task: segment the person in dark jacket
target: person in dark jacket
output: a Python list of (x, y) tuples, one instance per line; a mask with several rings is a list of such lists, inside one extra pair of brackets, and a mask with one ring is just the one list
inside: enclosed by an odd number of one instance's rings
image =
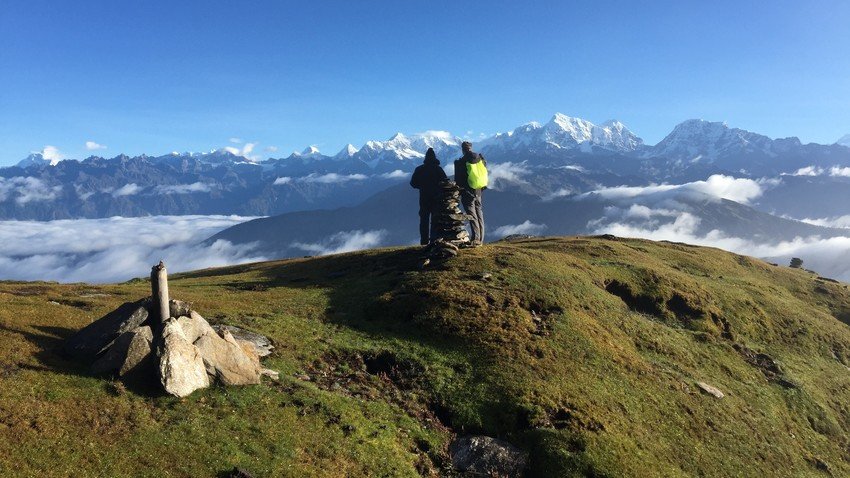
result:
[(473, 151), (471, 142), (463, 141), (462, 146), (463, 156), (454, 162), (455, 170), (455, 181), (461, 190), (461, 201), (467, 214), (473, 217), (470, 220), (472, 246), (478, 246), (484, 243), (484, 222), (482, 202), (483, 193), (483, 189), (474, 189), (469, 185), (467, 164), (475, 164), (482, 160), (486, 166), (486, 161), (482, 155)]
[(431, 216), (436, 211), (439, 192), (439, 183), (448, 177), (440, 165), (433, 148), (429, 148), (426, 153), (423, 163), (414, 170), (410, 183), (412, 187), (419, 190), (420, 243), (423, 245), (429, 245), (433, 229), (431, 223)]

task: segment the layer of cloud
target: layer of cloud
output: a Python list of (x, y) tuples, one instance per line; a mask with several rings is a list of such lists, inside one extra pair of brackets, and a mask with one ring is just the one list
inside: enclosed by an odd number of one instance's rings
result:
[(300, 250), (316, 255), (324, 255), (348, 252), (376, 247), (381, 244), (387, 233), (385, 230), (374, 230), (366, 231), (358, 230), (340, 232), (330, 236), (321, 241), (314, 243), (306, 243), (296, 242), (290, 245), (292, 248)]
[(381, 174), (380, 177), (386, 179), (401, 179), (410, 177), (411, 173), (407, 173), (399, 169), (398, 169), (388, 173)]
[(813, 219), (811, 218), (799, 219), (803, 222), (814, 225), (826, 227), (850, 229), (850, 215), (841, 216), (832, 218), (817, 218)]
[(135, 195), (141, 192), (145, 188), (134, 183), (129, 183), (111, 192), (114, 197), (121, 197), (126, 196)]
[(107, 149), (107, 146), (98, 143), (93, 141), (86, 141), (85, 144), (86, 149), (90, 151), (102, 150)]
[(176, 272), (266, 259), (252, 252), (254, 245), (234, 245), (226, 241), (219, 241), (207, 247), (198, 243), (221, 230), (252, 218), (233, 216), (155, 216), (139, 218), (116, 217), (104, 219), (61, 220), (44, 222), (34, 221), (0, 221), (0, 243), (5, 244), (0, 253), (0, 280), (53, 280), (63, 282), (85, 282), (98, 283), (120, 281), (147, 275), (151, 266), (161, 259), (165, 260), (171, 272)]
[(778, 183), (778, 180), (755, 180), (722, 175), (711, 175), (709, 179), (676, 185), (667, 184), (643, 186), (620, 186), (604, 188), (582, 194), (582, 197), (597, 195), (607, 199), (617, 200), (622, 199), (632, 199), (640, 196), (645, 197), (662, 195), (670, 197), (681, 194), (729, 199), (740, 203), (746, 204), (762, 195), (766, 189)]
[(297, 181), (308, 183), (335, 184), (343, 183), (351, 181), (360, 181), (368, 179), (368, 176), (361, 174), (347, 174), (329, 173), (321, 175), (314, 173), (304, 177), (298, 178)]
[[(606, 210), (606, 217), (591, 221), (587, 227), (595, 234), (612, 234), (617, 236), (643, 238), (653, 240), (663, 240), (715, 247), (741, 254), (762, 258), (786, 266), (792, 257), (799, 257), (803, 259), (807, 268), (814, 270), (822, 275), (850, 282), (850, 234), (846, 237), (822, 238), (818, 236), (798, 237), (789, 241), (761, 242), (727, 235), (720, 231), (713, 230), (703, 235), (698, 234), (700, 219), (689, 212), (636, 207), (635, 209), (626, 209)], [(850, 218), (840, 220), (846, 224)]]
[(516, 234), (539, 235), (543, 233), (548, 227), (544, 224), (540, 224), (532, 223), (529, 219), (520, 224), (500, 226), (493, 231), (492, 235), (498, 238)]
[(829, 168), (825, 168), (816, 166), (808, 166), (799, 169), (788, 175), (795, 176), (822, 176), (826, 175), (834, 177), (850, 177), (850, 167), (844, 167), (834, 166)]
[(154, 190), (156, 194), (187, 194), (201, 192), (211, 192), (211, 185), (201, 182), (196, 182), (189, 184), (163, 185), (157, 186)]
[(62, 190), (62, 185), (50, 186), (41, 179), (34, 177), (20, 177), (4, 178), (0, 177), (0, 202), (12, 199), (19, 205), (24, 205), (31, 202), (46, 201), (55, 200)]
[(502, 163), (492, 163), (488, 164), (488, 180), (492, 189), (499, 190), (506, 184), (527, 184), (523, 177), (528, 175), (530, 172), (525, 163), (520, 163), (504, 162)]

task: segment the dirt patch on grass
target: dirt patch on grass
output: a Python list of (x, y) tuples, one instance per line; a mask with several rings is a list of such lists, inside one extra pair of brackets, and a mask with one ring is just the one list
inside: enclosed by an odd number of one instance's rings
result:
[(610, 280), (605, 285), (605, 290), (611, 294), (617, 296), (627, 305), (630, 310), (640, 313), (660, 317), (664, 316), (664, 310), (662, 306), (655, 297), (636, 292), (629, 284), (621, 282), (617, 280)]
[(798, 385), (788, 379), (784, 376), (784, 372), (779, 364), (770, 356), (764, 353), (757, 352), (739, 343), (735, 343), (733, 346), (746, 362), (752, 366), (760, 370), (770, 382), (776, 383), (785, 388), (798, 388)]

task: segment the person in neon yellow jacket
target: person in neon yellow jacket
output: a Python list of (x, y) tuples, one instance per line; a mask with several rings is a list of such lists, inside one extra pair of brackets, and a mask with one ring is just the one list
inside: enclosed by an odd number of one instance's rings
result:
[(463, 141), (462, 146), (463, 156), (454, 162), (455, 170), (455, 181), (461, 190), (461, 202), (466, 212), (470, 217), (471, 237), (472, 245), (477, 246), (483, 244), (485, 231), (482, 200), (483, 196), (483, 191), (487, 186), (487, 180), (486, 161), (482, 155), (473, 151), (471, 142)]

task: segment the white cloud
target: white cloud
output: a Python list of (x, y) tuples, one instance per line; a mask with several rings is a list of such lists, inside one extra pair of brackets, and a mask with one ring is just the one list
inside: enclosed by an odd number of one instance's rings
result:
[(128, 183), (123, 186), (112, 192), (113, 197), (119, 197), (133, 195), (137, 194), (145, 188), (140, 186), (135, 183)]
[(50, 161), (50, 165), (55, 165), (60, 161), (64, 159), (64, 157), (60, 151), (54, 146), (46, 145), (41, 152), (44, 159)]
[(823, 174), (823, 169), (819, 167), (813, 166), (808, 166), (799, 169), (789, 175), (796, 176), (818, 176)]
[[(715, 229), (701, 236), (697, 232), (701, 219), (688, 212), (679, 212), (667, 210), (651, 210), (639, 211), (630, 218), (625, 218), (628, 213), (623, 213), (624, 219), (607, 222), (603, 218), (589, 222), (588, 226), (594, 234), (612, 234), (618, 236), (672, 241), (719, 248), (737, 253), (762, 258), (785, 266), (792, 257), (799, 257), (803, 259), (807, 268), (814, 270), (822, 275), (850, 282), (850, 235), (830, 238), (822, 238), (818, 236), (800, 237), (787, 241), (761, 242), (727, 235)], [(648, 220), (639, 221), (641, 215), (648, 216)], [(850, 218), (844, 218), (840, 220), (847, 224)], [(609, 219), (615, 218), (616, 213), (611, 213)]]
[(850, 167), (842, 167), (832, 166), (829, 171), (830, 176), (836, 177), (837, 176), (846, 177), (850, 177)]
[(522, 177), (530, 173), (530, 170), (526, 167), (525, 163), (520, 163), (504, 162), (502, 163), (492, 163), (488, 165), (488, 179), (492, 189), (496, 190), (500, 190), (502, 183), (528, 184)]
[(523, 223), (515, 225), (505, 225), (495, 229), (492, 234), (496, 237), (504, 237), (515, 234), (541, 235), (548, 227), (544, 224), (536, 224), (526, 219)]
[(90, 197), (96, 193), (93, 191), (86, 190), (83, 186), (79, 184), (74, 184), (75, 191), (78, 196), (82, 201), (86, 201)]
[[(241, 148), (230, 146), (226, 146), (222, 149), (234, 155), (238, 156), (243, 157), (251, 161), (255, 161), (260, 159), (260, 157), (251, 155), (257, 143), (248, 142), (243, 144)], [(231, 140), (236, 139), (240, 139), (238, 138), (231, 138)]]
[(219, 241), (207, 247), (198, 243), (221, 230), (252, 218), (233, 216), (154, 216), (150, 217), (39, 221), (0, 221), (0, 241), (4, 246), (0, 251), (0, 279), (13, 280), (52, 280), (64, 282), (80, 281), (97, 283), (118, 281), (147, 276), (152, 265), (163, 259), (171, 272), (176, 272), (266, 259), (251, 252), (254, 245), (234, 245), (226, 241)]
[(273, 153), (278, 151), (278, 147), (276, 146), (268, 146), (264, 148), (265, 152)]
[(85, 144), (86, 149), (90, 151), (107, 149), (107, 146), (99, 144), (99, 143), (92, 141), (86, 141)]
[(208, 184), (199, 182), (188, 184), (162, 185), (155, 187), (155, 193), (160, 194), (186, 194), (200, 192), (207, 192), (211, 191), (211, 186)]
[(778, 180), (754, 180), (722, 175), (712, 175), (706, 180), (692, 182), (679, 185), (671, 185), (667, 184), (644, 186), (621, 186), (604, 188), (582, 194), (581, 197), (587, 197), (593, 195), (597, 195), (607, 199), (628, 199), (642, 196), (680, 194), (694, 194), (727, 199), (745, 204), (752, 200), (761, 196), (766, 189), (778, 183)]
[(581, 166), (577, 165), (568, 165), (561, 167), (561, 169), (570, 170), (576, 171), (582, 173), (586, 172), (586, 169)]
[(232, 143), (236, 144), (240, 144), (244, 141), (240, 138), (236, 137), (231, 137), (230, 139), (229, 137), (229, 142)]
[(292, 248), (300, 249), (316, 255), (323, 255), (341, 253), (371, 248), (378, 246), (387, 234), (386, 230), (373, 230), (365, 232), (361, 230), (351, 230), (337, 233), (317, 243), (302, 243), (298, 242), (291, 244)]
[(42, 180), (35, 177), (20, 177), (4, 178), (0, 177), (0, 202), (13, 198), (17, 204), (22, 205), (35, 201), (50, 201), (55, 199), (62, 190), (62, 185), (53, 186), (49, 186)]
[(368, 177), (362, 174), (355, 174), (343, 175), (336, 173), (329, 173), (321, 175), (313, 173), (304, 177), (298, 178), (298, 181), (309, 183), (336, 184), (351, 181), (357, 181), (366, 180)]
[(814, 225), (826, 227), (850, 229), (850, 215), (839, 216), (841, 217), (829, 218), (822, 218), (812, 219), (810, 218), (800, 219), (801, 222), (803, 222)]
[(542, 198), (543, 201), (550, 201), (557, 198), (567, 196), (574, 194), (574, 192), (570, 187), (565, 187), (557, 190), (547, 195)]
[(292, 182), (292, 178), (290, 177), (277, 177), (273, 183), (273, 185), (281, 185), (288, 184)]
[(382, 174), (380, 176), (381, 178), (390, 179), (394, 179), (407, 178), (410, 174), (398, 169), (391, 172)]
[(799, 169), (792, 173), (782, 175), (801, 176), (817, 176), (828, 175), (834, 177), (850, 177), (850, 167), (845, 167), (833, 166), (827, 169), (816, 166), (808, 166)]

